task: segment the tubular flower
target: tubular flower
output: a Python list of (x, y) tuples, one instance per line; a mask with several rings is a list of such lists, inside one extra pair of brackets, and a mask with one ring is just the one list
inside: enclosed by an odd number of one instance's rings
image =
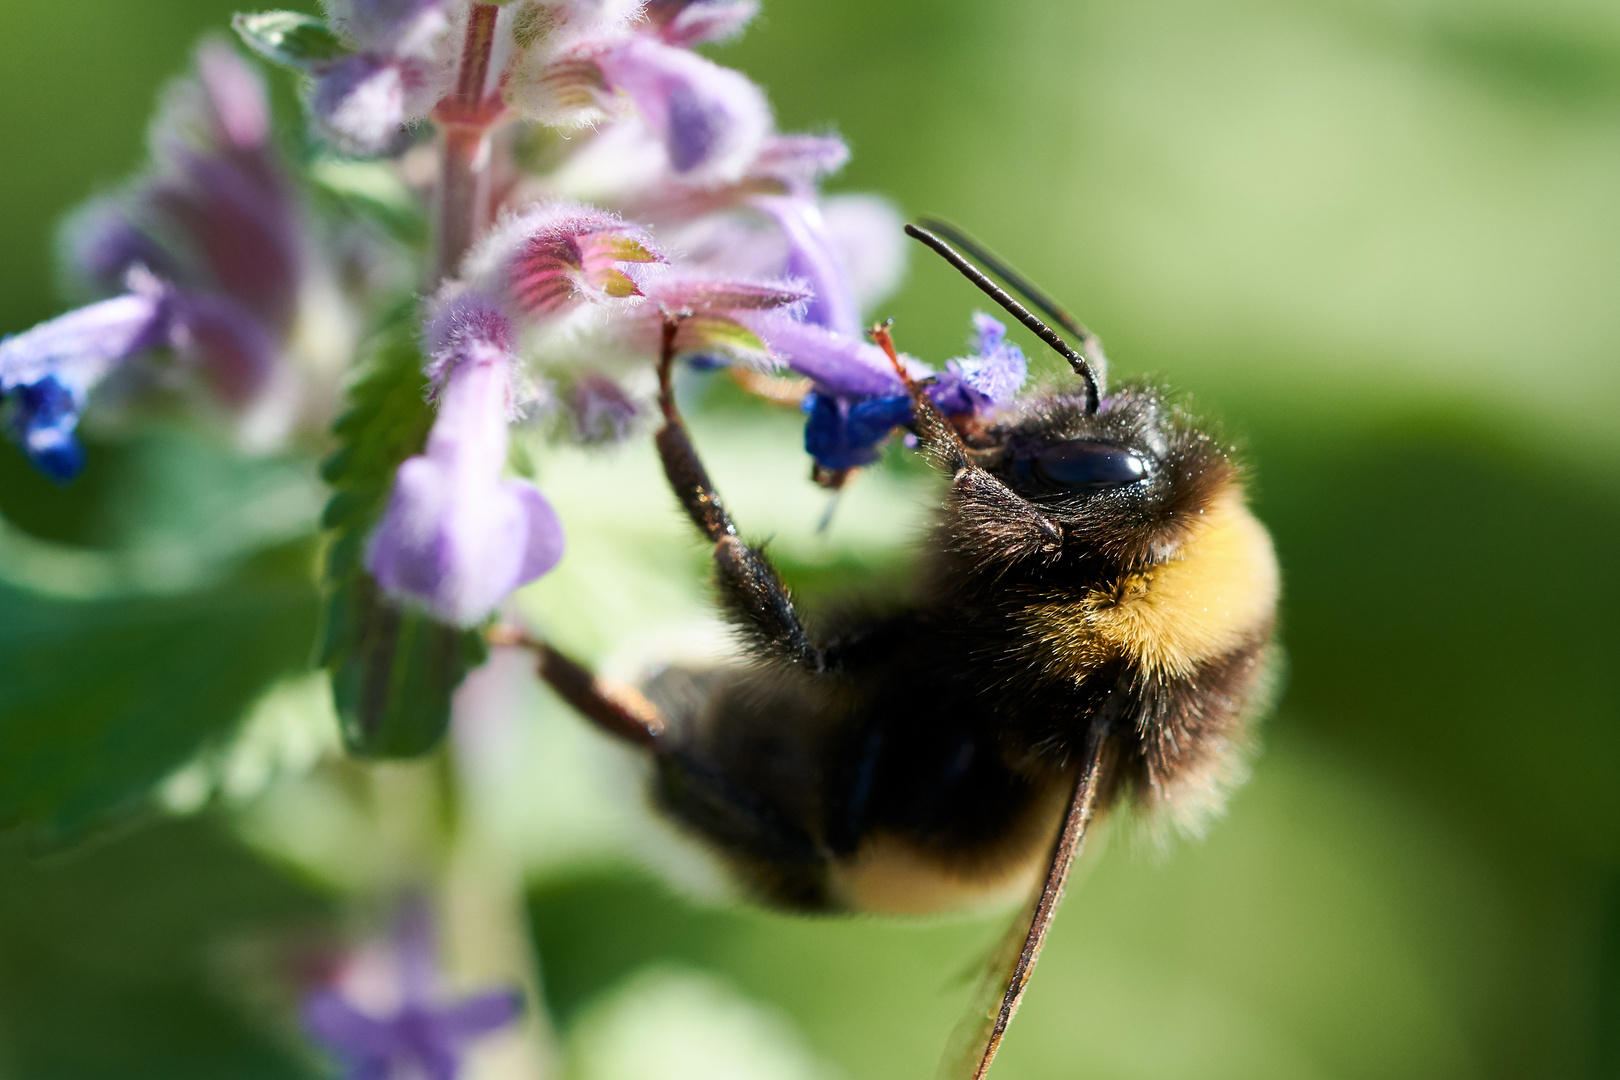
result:
[(468, 293), (447, 304), (430, 329), (431, 369), (439, 410), (424, 453), (401, 464), (387, 509), (367, 551), (367, 567), (381, 586), (402, 599), (421, 604), (445, 622), (467, 627), (481, 622), (511, 591), (551, 569), (561, 557), (564, 537), (556, 514), (538, 491), (525, 481), (501, 477), (506, 462), (516, 360), (512, 353), (513, 327), (503, 312), (487, 297)]
[(0, 396), (6, 402), (8, 431), (38, 469), (60, 483), (74, 478), (84, 466), (84, 453), (74, 434), (91, 390), (120, 362), (167, 339), (169, 310), (160, 294), (132, 294), (92, 304), (0, 342)]
[(623, 93), (633, 104), (639, 117), (661, 140), (670, 171), (697, 183), (718, 183), (738, 180), (753, 160), (772, 127), (770, 109), (761, 90), (739, 73), (722, 67), (695, 54), (648, 37), (636, 37), (605, 50), (590, 59), (604, 80), (604, 91)]
[(638, 265), (664, 261), (646, 231), (611, 214), (576, 203), (561, 201), (542, 205), (506, 219), (468, 259), (463, 269), (463, 280), (505, 298), (514, 311), (532, 319), (556, 317), (584, 304), (623, 300), (641, 295), (635, 276)]

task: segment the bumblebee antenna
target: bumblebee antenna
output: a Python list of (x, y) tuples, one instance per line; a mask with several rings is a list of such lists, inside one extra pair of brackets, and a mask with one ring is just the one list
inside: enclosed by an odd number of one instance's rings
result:
[[(1067, 360), (1075, 373), (1081, 377), (1086, 387), (1086, 412), (1096, 413), (1100, 400), (1099, 381), (1091, 363), (1045, 323), (937, 235), (917, 225), (907, 224), (904, 231), (936, 252), (1023, 325)], [(1082, 344), (1095, 342), (1094, 338), (1083, 332)], [(986, 259), (993, 269), (999, 266), (998, 262)]]
[(923, 227), (941, 236), (962, 250), (1008, 284), (1018, 294), (1079, 341), (1080, 350), (1099, 373), (1106, 373), (1106, 360), (1099, 340), (1073, 315), (989, 249), (961, 230), (937, 218), (925, 217), (920, 220)]

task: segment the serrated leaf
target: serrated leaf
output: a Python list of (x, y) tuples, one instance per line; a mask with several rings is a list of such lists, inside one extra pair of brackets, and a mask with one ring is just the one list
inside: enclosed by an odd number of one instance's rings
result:
[(302, 13), (287, 11), (273, 11), (258, 13), (239, 13), (233, 17), (232, 26), (245, 43), (256, 53), (278, 64), (305, 71), (334, 62), (348, 55), (350, 51), (322, 20)]
[(66, 600), (10, 585), (0, 586), (0, 825), (27, 823), (52, 840), (66, 840), (145, 805), (155, 785), (212, 740), (229, 733), (256, 697), (275, 679), (307, 667), (319, 610), (307, 545), (270, 554), (217, 586), (177, 595)]
[(471, 668), (482, 661), (485, 651), (481, 635), (437, 622), (425, 613), (401, 606), (383, 595), (363, 568), (364, 545), (386, 506), (398, 465), (422, 449), (434, 416), (424, 397), (423, 365), (410, 308), (395, 314), (372, 350), (369, 373), (350, 389), (350, 408), (333, 426), (342, 443), (322, 472), (335, 489), (322, 522), (332, 531), (326, 570), (327, 599), (319, 661), (332, 670), (334, 695), (347, 750), (364, 757), (411, 757), (426, 752), (440, 741), (449, 724), (451, 695)]

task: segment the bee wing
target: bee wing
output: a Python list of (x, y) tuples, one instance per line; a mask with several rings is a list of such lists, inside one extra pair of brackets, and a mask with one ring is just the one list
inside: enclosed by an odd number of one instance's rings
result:
[(1112, 753), (1106, 721), (1094, 724), (1088, 736), (1085, 756), (1060, 831), (1054, 843), (1045, 880), (995, 950), (976, 996), (973, 1010), (959, 1028), (941, 1070), (941, 1080), (983, 1080), (1022, 997), (1040, 953), (1073, 863), (1080, 853)]

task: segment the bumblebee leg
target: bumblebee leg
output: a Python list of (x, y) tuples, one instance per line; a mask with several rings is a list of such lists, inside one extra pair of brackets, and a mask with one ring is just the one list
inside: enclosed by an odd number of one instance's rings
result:
[(522, 646), (535, 654), (537, 673), (562, 698), (584, 717), (612, 736), (644, 747), (655, 748), (660, 745), (670, 725), (659, 709), (632, 687), (599, 679), (586, 667), (545, 642), (533, 638), (514, 628), (499, 626), (489, 632), (490, 644)]
[(733, 620), (750, 635), (756, 647), (818, 672), (823, 666), (822, 654), (811, 642), (799, 620), (788, 591), (763, 552), (744, 543), (705, 470), (676, 407), (671, 381), (676, 339), (682, 316), (665, 314), (659, 366), (659, 404), (665, 420), (655, 439), (668, 483), (691, 520), (713, 545), (713, 556), (722, 600)]

